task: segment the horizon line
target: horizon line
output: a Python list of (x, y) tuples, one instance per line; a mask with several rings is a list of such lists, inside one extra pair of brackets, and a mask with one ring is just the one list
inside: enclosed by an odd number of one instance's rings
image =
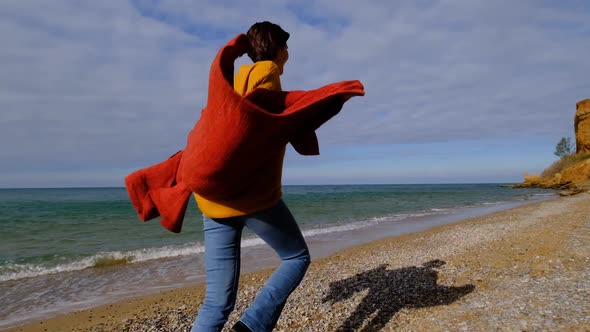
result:
[[(514, 184), (518, 182), (433, 182), (431, 183), (354, 183), (344, 184), (340, 183), (336, 184), (327, 183), (315, 184), (283, 184), (282, 187), (289, 186), (352, 186), (375, 185), (375, 186), (382, 185), (460, 185), (458, 184), (465, 185), (490, 184)], [(77, 186), (69, 187), (66, 186), (62, 187), (0, 187), (0, 190), (27, 189), (125, 189), (125, 186)]]

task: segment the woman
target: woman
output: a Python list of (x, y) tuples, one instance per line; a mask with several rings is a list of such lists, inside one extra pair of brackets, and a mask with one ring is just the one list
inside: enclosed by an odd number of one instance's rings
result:
[[(298, 226), (291, 213), (281, 199), (281, 180), (279, 175), (261, 197), (252, 198), (246, 206), (242, 198), (239, 203), (232, 204), (232, 200), (214, 201), (195, 194), (196, 201), (204, 216), (205, 260), (207, 285), (205, 300), (197, 315), (192, 331), (221, 331), (235, 305), (240, 271), (240, 246), (242, 230), (246, 226), (272, 247), (281, 258), (281, 263), (260, 291), (253, 302), (234, 326), (232, 331), (272, 331), (289, 296), (299, 284), (305, 274), (310, 262), (309, 250)], [(250, 28), (247, 34), (250, 47), (247, 53), (254, 64), (241, 66), (234, 77), (234, 89), (242, 97), (257, 88), (281, 91), (280, 77), (288, 57), (287, 41), (290, 35), (279, 26), (269, 22), (258, 22)], [(276, 172), (282, 172), (282, 164), (285, 152), (284, 146), (275, 156), (272, 162), (277, 168)]]

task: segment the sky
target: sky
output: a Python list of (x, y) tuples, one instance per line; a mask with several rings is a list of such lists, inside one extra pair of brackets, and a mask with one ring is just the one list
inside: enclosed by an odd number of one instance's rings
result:
[[(309, 1), (177, 0), (112, 0), (90, 1), (2, 0), (0, 6), (0, 188), (49, 187), (124, 186), (124, 177), (133, 171), (162, 161), (185, 146), (187, 136), (205, 105), (209, 67), (218, 49), (239, 33), (245, 33), (253, 23), (268, 20), (278, 24), (291, 34), (289, 45), (290, 59), (281, 78), (284, 90), (308, 90), (338, 81), (358, 79), (365, 85), (366, 96), (349, 99), (341, 113), (318, 129), (321, 156), (300, 156), (289, 146), (285, 160), (283, 184), (449, 183), (520, 182), (525, 173), (538, 173), (557, 159), (553, 154), (560, 137), (575, 137), (573, 123), (576, 102), (590, 97), (590, 2), (527, 0), (378, 1), (322, 0)], [(235, 66), (250, 60), (243, 56)]]

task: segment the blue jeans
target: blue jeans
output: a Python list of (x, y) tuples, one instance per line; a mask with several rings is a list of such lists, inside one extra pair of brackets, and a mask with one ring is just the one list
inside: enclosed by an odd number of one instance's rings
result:
[(191, 332), (221, 331), (235, 305), (240, 271), (240, 247), (242, 231), (245, 225), (274, 249), (282, 261), (240, 319), (247, 326), (253, 331), (271, 331), (276, 324), (288, 297), (300, 283), (310, 263), (309, 251), (300, 230), (288, 208), (282, 201), (267, 210), (237, 217), (214, 219), (204, 217), (205, 258), (206, 276), (206, 290), (205, 301), (199, 311)]

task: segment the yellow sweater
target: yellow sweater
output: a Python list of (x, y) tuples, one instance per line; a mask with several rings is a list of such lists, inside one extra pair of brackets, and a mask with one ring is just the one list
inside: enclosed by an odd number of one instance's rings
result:
[[(280, 76), (280, 69), (273, 61), (261, 61), (250, 65), (241, 65), (234, 78), (234, 89), (239, 95), (243, 96), (257, 88), (263, 88), (271, 90), (281, 91)], [(251, 206), (240, 206), (240, 208), (232, 207), (231, 202), (218, 203), (208, 200), (203, 197), (196, 194), (194, 195), (198, 205), (203, 214), (211, 218), (225, 218), (243, 215), (259, 211), (273, 206), (281, 197), (280, 189), (274, 194), (261, 200), (259, 198), (253, 199)], [(280, 182), (276, 186), (281, 187)]]

